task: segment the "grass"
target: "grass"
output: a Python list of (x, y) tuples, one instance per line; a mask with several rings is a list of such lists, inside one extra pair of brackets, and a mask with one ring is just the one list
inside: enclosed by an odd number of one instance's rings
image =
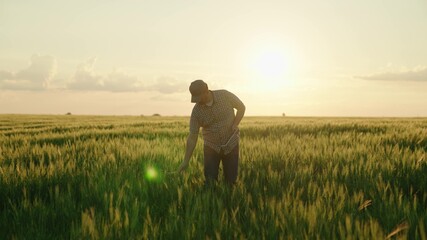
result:
[(245, 117), (241, 124), (241, 152), (238, 183), (231, 189), (221, 181), (212, 187), (203, 187), (203, 142), (200, 138), (187, 172), (182, 175), (169, 173), (176, 170), (183, 158), (189, 119), (184, 117), (131, 117), (0, 115), (0, 235), (7, 239), (204, 239), (354, 239), (402, 238), (426, 239), (427, 207), (427, 118), (400, 119), (396, 118), (333, 118)]

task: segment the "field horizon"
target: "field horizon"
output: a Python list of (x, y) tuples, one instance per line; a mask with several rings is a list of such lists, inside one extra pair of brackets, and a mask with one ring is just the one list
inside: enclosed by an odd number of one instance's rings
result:
[[(164, 115), (156, 113), (150, 114), (145, 115), (145, 114), (96, 114), (69, 114), (65, 113), (61, 114), (51, 113), (53, 114), (45, 113), (0, 113), (0, 116), (69, 116), (92, 117), (152, 117), (163, 118), (161, 117), (168, 118), (189, 118), (191, 115)], [(427, 116), (364, 116), (352, 115), (348, 116), (344, 115), (342, 116), (338, 115), (334, 116), (325, 115), (327, 116), (315, 115), (288, 115), (284, 116), (280, 115), (245, 115), (244, 118), (301, 118), (299, 119), (308, 118), (335, 118), (340, 119), (344, 118), (357, 119), (427, 119)]]

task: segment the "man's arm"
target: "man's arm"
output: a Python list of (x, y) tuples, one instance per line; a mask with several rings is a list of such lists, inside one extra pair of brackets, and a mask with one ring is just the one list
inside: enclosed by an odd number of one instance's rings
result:
[(233, 125), (232, 127), (233, 131), (237, 128), (243, 117), (245, 112), (245, 108), (246, 109), (244, 105), (243, 105), (239, 108), (241, 109), (237, 109), (236, 116), (234, 120)]
[(235, 95), (233, 93), (229, 92), (227, 93), (229, 93), (228, 97), (230, 101), (232, 106), (237, 110), (235, 119), (234, 120), (232, 127), (233, 131), (236, 130), (243, 117), (245, 113), (246, 108), (242, 101)]
[(192, 133), (191, 133), (188, 135), (186, 147), (186, 151), (185, 155), (184, 160), (181, 164), (178, 169), (178, 172), (183, 172), (188, 166), (193, 152), (196, 146), (198, 138), (198, 134)]

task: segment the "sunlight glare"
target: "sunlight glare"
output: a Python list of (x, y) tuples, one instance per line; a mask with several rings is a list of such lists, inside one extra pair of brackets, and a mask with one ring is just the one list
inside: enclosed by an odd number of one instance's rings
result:
[(254, 51), (253, 50), (248, 59), (247, 69), (247, 73), (250, 79), (250, 88), (251, 88), (257, 91), (267, 91), (278, 90), (285, 86), (289, 84), (289, 60), (287, 54), (282, 47), (278, 46), (271, 45), (268, 47), (263, 47), (258, 49)]
[(287, 62), (284, 56), (281, 52), (277, 51), (274, 51), (270, 50), (271, 51), (264, 51), (260, 53), (254, 58), (253, 67), (257, 74), (260, 76), (267, 78), (276, 78), (283, 77), (286, 71), (287, 66)]

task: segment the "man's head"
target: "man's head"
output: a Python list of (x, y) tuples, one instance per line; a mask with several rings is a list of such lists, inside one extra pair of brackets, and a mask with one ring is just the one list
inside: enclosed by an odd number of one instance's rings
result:
[(191, 102), (194, 103), (199, 103), (203, 104), (207, 102), (209, 94), (209, 92), (208, 85), (202, 80), (196, 80), (192, 82), (189, 88), (189, 90), (192, 96), (191, 98)]

